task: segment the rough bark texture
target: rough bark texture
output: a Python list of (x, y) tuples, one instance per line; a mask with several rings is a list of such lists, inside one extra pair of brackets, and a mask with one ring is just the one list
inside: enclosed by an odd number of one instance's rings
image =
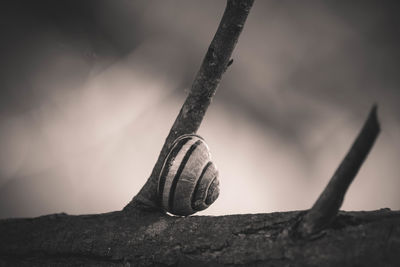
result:
[(7, 266), (61, 266), (65, 265), (114, 266), (242, 266), (397, 266), (400, 262), (400, 211), (383, 210), (366, 212), (340, 212), (330, 227), (311, 239), (299, 239), (291, 233), (303, 212), (288, 212), (265, 214), (234, 215), (213, 217), (205, 216), (196, 216), (184, 218), (168, 216), (161, 213), (136, 213), (116, 212), (94, 215), (71, 216), (64, 214), (49, 215), (31, 219), (9, 219), (0, 221), (0, 266)]
[(148, 180), (141, 190), (124, 209), (135, 209), (140, 207), (142, 209), (160, 209), (157, 187), (158, 178), (165, 158), (175, 139), (182, 135), (196, 133), (201, 123), (207, 109), (215, 93), (223, 73), (232, 62), (230, 58), (251, 8), (254, 0), (228, 0), (226, 8), (216, 33), (208, 49), (199, 71), (196, 76), (189, 94), (178, 115), (168, 135), (161, 151), (158, 159)]

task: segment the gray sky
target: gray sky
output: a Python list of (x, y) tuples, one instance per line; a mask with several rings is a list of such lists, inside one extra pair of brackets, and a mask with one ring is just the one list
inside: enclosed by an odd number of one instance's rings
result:
[[(65, 212), (74, 214), (104, 212), (121, 209), (138, 192), (150, 173), (166, 135), (176, 116), (220, 20), (225, 1), (33, 1), (17, 1), (4, 4), (0, 11), (2, 38), (0, 49), (2, 64), (0, 71), (0, 217), (33, 216), (57, 212)], [(347, 194), (343, 208), (349, 210), (367, 210), (387, 207), (400, 209), (400, 187), (399, 100), (400, 19), (397, 1), (256, 1), (233, 55), (234, 63), (225, 74), (199, 132), (207, 141), (220, 172), (221, 188), (220, 198), (202, 214), (221, 214), (267, 212), (310, 208), (352, 143), (373, 103), (378, 103), (382, 132), (375, 146)]]

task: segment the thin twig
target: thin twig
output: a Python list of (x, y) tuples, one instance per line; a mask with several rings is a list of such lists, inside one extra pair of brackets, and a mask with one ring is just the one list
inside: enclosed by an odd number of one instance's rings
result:
[(150, 177), (140, 191), (123, 210), (129, 210), (133, 207), (159, 209), (158, 201), (157, 190), (158, 177), (164, 160), (174, 140), (181, 135), (196, 133), (201, 123), (207, 109), (216, 90), (222, 76), (228, 66), (232, 52), (236, 44), (254, 0), (228, 0), (224, 14), (219, 25), (216, 33), (208, 49), (199, 71), (196, 76), (189, 94), (178, 115), (167, 137)]
[(380, 131), (380, 127), (377, 117), (377, 107), (375, 104), (371, 110), (367, 120), (354, 143), (334, 174), (326, 187), (313, 206), (305, 215), (302, 219), (297, 229), (301, 236), (307, 236), (311, 234), (316, 233), (328, 226), (336, 216), (342, 204), (346, 192), (357, 173), (371, 149)]

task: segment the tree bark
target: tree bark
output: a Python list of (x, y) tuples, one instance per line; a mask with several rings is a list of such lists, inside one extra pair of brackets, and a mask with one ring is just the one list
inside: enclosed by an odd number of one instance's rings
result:
[(292, 233), (303, 212), (299, 211), (264, 214), (231, 215), (214, 217), (210, 216), (174, 217), (161, 213), (147, 212), (128, 213), (123, 211), (103, 214), (72, 216), (64, 214), (56, 214), (30, 219), (9, 219), (0, 221), (0, 266), (72, 266), (76, 265), (95, 266), (262, 266), (397, 266), (400, 262), (400, 211), (383, 210), (367, 212), (340, 212), (332, 224), (317, 236), (307, 239), (300, 239)]

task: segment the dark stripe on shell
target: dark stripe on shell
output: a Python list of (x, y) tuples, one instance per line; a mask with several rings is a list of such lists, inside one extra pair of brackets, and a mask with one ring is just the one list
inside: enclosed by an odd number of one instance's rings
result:
[(171, 151), (167, 156), (166, 160), (163, 166), (161, 175), (160, 176), (159, 181), (158, 188), (160, 203), (162, 202), (163, 193), (166, 179), (169, 172), (170, 168), (172, 165), (175, 158), (184, 145), (190, 140), (190, 137), (179, 140), (176, 144), (175, 144)]
[(206, 195), (205, 204), (209, 206), (210, 205), (218, 198), (219, 194), (219, 181), (217, 178), (217, 176), (215, 176), (212, 180), (208, 187)]
[(210, 167), (212, 163), (210, 160), (203, 169), (201, 174), (198, 180), (197, 180), (195, 188), (193, 192), (192, 191), (191, 200), (191, 205), (192, 209), (195, 209), (195, 201), (196, 201), (195, 197), (199, 188), (201, 182), (204, 175), (209, 167)]
[(169, 210), (172, 214), (173, 212), (173, 202), (174, 200), (176, 187), (179, 180), (182, 172), (185, 167), (185, 166), (194, 150), (200, 145), (202, 141), (199, 140), (195, 142), (186, 153), (180, 165), (172, 183), (169, 196), (169, 202), (168, 204)]

